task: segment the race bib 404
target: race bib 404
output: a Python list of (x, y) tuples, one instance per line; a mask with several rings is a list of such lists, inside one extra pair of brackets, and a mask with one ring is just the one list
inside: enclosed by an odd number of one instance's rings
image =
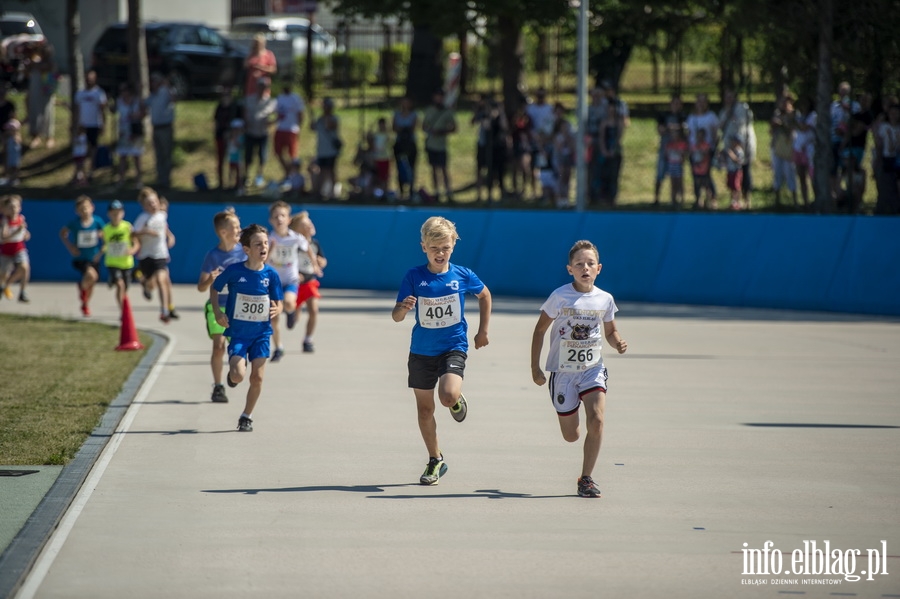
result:
[(420, 327), (428, 328), (443, 328), (451, 326), (461, 322), (461, 306), (458, 293), (435, 298), (427, 297), (419, 297), (417, 302)]

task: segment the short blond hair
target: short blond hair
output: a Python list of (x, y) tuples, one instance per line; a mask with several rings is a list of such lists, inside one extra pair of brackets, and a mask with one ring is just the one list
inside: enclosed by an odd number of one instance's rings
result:
[(421, 228), (421, 239), (423, 243), (448, 238), (450, 238), (454, 244), (460, 239), (454, 223), (443, 217), (437, 216), (432, 216), (425, 221)]
[(271, 217), (275, 210), (280, 209), (286, 209), (290, 217), (291, 213), (291, 206), (286, 202), (282, 200), (278, 200), (270, 205), (268, 212), (269, 216)]
[(579, 240), (571, 248), (568, 255), (570, 264), (571, 264), (575, 254), (582, 250), (590, 250), (594, 252), (598, 262), (600, 262), (599, 251), (595, 244), (587, 240)]

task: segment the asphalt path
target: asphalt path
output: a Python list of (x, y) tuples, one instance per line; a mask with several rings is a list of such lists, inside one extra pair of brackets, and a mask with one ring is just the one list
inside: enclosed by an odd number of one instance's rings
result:
[[(80, 485), (11, 595), (19, 599), (156, 597), (491, 598), (617, 597), (662, 598), (900, 596), (900, 320), (846, 315), (621, 303), (616, 323), (630, 347), (625, 355), (604, 352), (610, 375), (603, 445), (595, 475), (604, 496), (599, 500), (576, 497), (582, 445), (563, 441), (546, 390), (531, 383), (528, 350), (541, 299), (495, 298), (488, 346), (469, 354), (464, 389), (470, 405), (467, 420), (458, 425), (444, 409), (437, 414), (439, 439), (449, 470), (436, 487), (417, 484), (427, 458), (416, 424), (415, 402), (405, 383), (410, 324), (391, 321), (392, 294), (324, 288), (315, 354), (300, 352), (304, 320), (286, 336), (288, 351), (282, 362), (268, 365), (252, 434), (235, 431), (247, 383), (229, 391), (230, 404), (210, 403), (209, 342), (205, 335), (201, 295), (191, 286), (176, 286), (175, 297), (182, 319), (163, 326), (154, 303), (132, 299), (137, 327), (160, 334), (158, 350)], [(0, 311), (79, 318), (71, 284), (35, 284), (29, 306), (2, 300)], [(98, 288), (92, 320), (115, 323), (118, 316), (111, 292)], [(477, 302), (469, 301), (469, 322), (477, 322)]]

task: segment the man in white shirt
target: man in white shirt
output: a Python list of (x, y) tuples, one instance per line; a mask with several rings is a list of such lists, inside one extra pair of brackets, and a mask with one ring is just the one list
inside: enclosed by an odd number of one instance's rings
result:
[(91, 70), (85, 75), (85, 88), (76, 92), (73, 106), (75, 113), (74, 117), (79, 126), (84, 128), (88, 144), (88, 151), (85, 161), (85, 169), (88, 177), (93, 168), (93, 162), (99, 142), (99, 138), (104, 126), (106, 109), (108, 100), (104, 91), (97, 83), (97, 76), (95, 71)]
[(284, 171), (284, 180), (287, 181), (290, 175), (292, 165), (298, 156), (298, 145), (300, 128), (303, 122), (305, 107), (303, 100), (297, 93), (292, 92), (290, 81), (284, 83), (282, 93), (276, 98), (276, 113), (277, 117), (274, 141), (274, 151)]

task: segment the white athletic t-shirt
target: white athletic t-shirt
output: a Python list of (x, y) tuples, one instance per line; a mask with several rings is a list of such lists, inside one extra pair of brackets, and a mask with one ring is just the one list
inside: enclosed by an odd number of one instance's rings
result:
[(167, 212), (160, 210), (153, 214), (142, 212), (135, 221), (133, 227), (137, 233), (146, 228), (158, 234), (154, 235), (143, 235), (139, 236), (140, 242), (140, 248), (137, 255), (138, 260), (146, 258), (161, 259), (169, 259), (169, 253), (166, 233), (168, 229), (167, 220)]
[(289, 229), (288, 234), (284, 236), (280, 236), (273, 231), (269, 233), (269, 256), (267, 261), (276, 271), (281, 279), (282, 286), (299, 284), (299, 275), (298, 266), (299, 252), (308, 252), (308, 240), (304, 237)]
[(540, 309), (555, 321), (550, 329), (551, 335), (547, 360), (545, 368), (549, 372), (579, 372), (595, 366), (602, 366), (601, 352), (604, 335), (604, 323), (612, 321), (617, 310), (612, 295), (596, 287), (585, 293), (577, 291), (572, 284), (567, 284), (553, 291)]

